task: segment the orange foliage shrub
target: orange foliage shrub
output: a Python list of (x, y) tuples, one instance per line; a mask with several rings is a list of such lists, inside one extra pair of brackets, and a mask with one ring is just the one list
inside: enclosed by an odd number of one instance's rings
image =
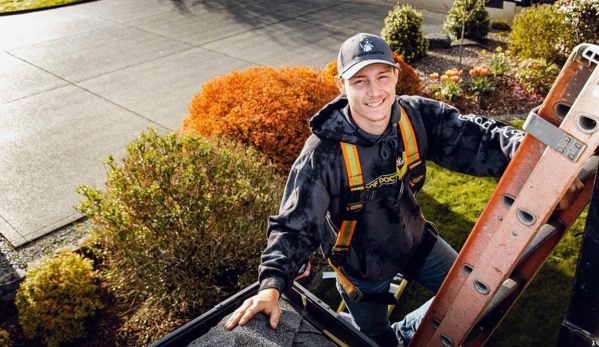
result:
[(301, 150), (305, 141), (310, 134), (308, 120), (326, 104), (339, 94), (332, 78), (320, 71), (307, 67), (284, 67), (276, 68), (263, 66), (250, 68), (243, 71), (234, 70), (229, 74), (220, 76), (204, 84), (200, 93), (194, 97), (189, 108), (189, 115), (183, 122), (180, 133), (208, 136), (222, 136), (252, 146), (273, 160), (279, 170), (287, 171)]
[[(421, 95), (421, 90), (420, 81), (417, 74), (410, 64), (404, 61), (401, 55), (397, 54), (396, 52), (392, 52), (393, 58), (399, 65), (401, 69), (399, 73), (398, 80), (396, 87), (396, 95)], [(323, 71), (326, 74), (333, 76), (337, 75), (337, 61), (333, 61), (328, 64)]]

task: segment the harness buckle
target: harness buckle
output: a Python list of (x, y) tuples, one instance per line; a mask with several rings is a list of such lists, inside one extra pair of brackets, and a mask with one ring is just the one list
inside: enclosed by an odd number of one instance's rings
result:
[(364, 202), (363, 197), (363, 193), (365, 189), (363, 185), (358, 185), (356, 186), (351, 186), (346, 196), (347, 206), (347, 210), (351, 212), (359, 211), (363, 206)]
[(348, 248), (346, 247), (339, 249), (340, 247), (339, 246), (335, 246), (330, 256), (329, 255), (329, 259), (334, 266), (339, 267), (343, 266), (347, 263), (346, 257), (347, 252), (348, 254)]
[(347, 293), (350, 300), (355, 303), (359, 302), (363, 299), (364, 295), (360, 290), (359, 288), (355, 287), (353, 289), (353, 293), (350, 295)]

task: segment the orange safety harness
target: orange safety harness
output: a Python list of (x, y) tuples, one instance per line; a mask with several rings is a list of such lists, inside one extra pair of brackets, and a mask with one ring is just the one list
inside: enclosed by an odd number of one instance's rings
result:
[[(347, 208), (347, 212), (357, 212), (361, 210), (366, 200), (373, 198), (376, 195), (366, 189), (364, 183), (357, 148), (354, 144), (340, 142), (349, 182), (349, 190)], [(357, 222), (356, 218), (342, 221), (332, 253), (328, 260), (329, 263), (337, 275), (340, 283), (351, 300), (355, 302), (359, 301), (365, 296), (343, 273), (340, 268), (345, 256), (348, 252)], [(422, 186), (424, 182), (424, 168), (419, 152), (415, 134), (411, 123), (404, 109), (400, 105), (401, 113), (399, 125), (404, 146), (404, 158), (405, 162), (403, 167), (409, 169), (411, 177), (409, 183), (411, 189), (414, 195)], [(398, 166), (398, 179), (404, 178), (405, 172), (401, 172)], [(356, 201), (351, 200), (355, 197), (358, 197)]]

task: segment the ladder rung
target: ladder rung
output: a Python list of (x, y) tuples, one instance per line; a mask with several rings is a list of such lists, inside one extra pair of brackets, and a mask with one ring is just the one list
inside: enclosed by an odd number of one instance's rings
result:
[(498, 289), (496, 294), (490, 302), (486, 309), (483, 312), (479, 321), (481, 320), (490, 312), (500, 303), (511, 294), (520, 286), (525, 282), (523, 277), (515, 275), (505, 280), (501, 287)]
[(550, 221), (546, 224), (538, 231), (533, 240), (526, 249), (523, 253), (516, 266), (520, 265), (524, 261), (547, 240), (558, 232), (564, 229), (564, 226), (562, 222), (558, 220), (553, 220), (555, 221)]

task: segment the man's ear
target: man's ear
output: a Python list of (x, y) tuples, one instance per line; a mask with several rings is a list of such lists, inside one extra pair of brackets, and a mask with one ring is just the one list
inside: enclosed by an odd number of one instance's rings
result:
[(341, 94), (341, 95), (345, 96), (346, 95), (345, 90), (344, 80), (338, 76), (334, 76), (334, 79), (335, 83), (339, 90)]
[[(393, 69), (394, 76), (396, 81), (395, 84), (397, 84), (399, 80), (399, 71), (401, 70), (397, 69)], [(399, 63), (397, 63), (396, 64), (399, 68)]]

